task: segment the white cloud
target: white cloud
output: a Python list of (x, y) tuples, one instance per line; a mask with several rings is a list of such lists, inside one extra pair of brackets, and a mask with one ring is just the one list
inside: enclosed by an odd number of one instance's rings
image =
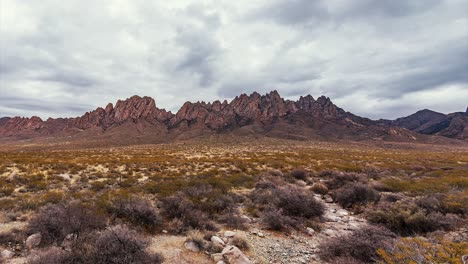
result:
[(76, 116), (87, 110), (136, 94), (154, 97), (158, 106), (175, 111), (186, 101), (229, 99), (242, 92), (265, 92), (275, 89), (292, 100), (303, 94), (310, 93), (316, 97), (322, 94), (329, 96), (342, 108), (368, 117), (395, 117), (409, 114), (421, 108), (430, 108), (444, 112), (466, 109), (466, 103), (459, 99), (468, 89), (468, 27), (468, 18), (464, 12), (468, 6), (463, 0), (428, 1), (423, 5), (408, 2), (356, 0), (352, 2), (340, 0), (314, 1), (295, 0), (255, 1), (154, 1), (136, 0), (60, 1), (56, 0), (26, 1), (0, 0), (0, 116), (4, 115)]

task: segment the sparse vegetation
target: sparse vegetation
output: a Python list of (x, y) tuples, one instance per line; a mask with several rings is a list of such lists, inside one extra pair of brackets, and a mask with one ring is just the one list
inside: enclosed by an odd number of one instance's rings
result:
[[(398, 146), (374, 147), (370, 146), (312, 145), (306, 142), (242, 142), (228, 148), (224, 143), (188, 143), (109, 149), (70, 150), (46, 151), (0, 152), (0, 220), (5, 228), (0, 231), (0, 247), (14, 250), (15, 257), (28, 255), (29, 263), (85, 263), (89, 258), (96, 262), (111, 261), (103, 255), (121, 257), (113, 249), (110, 230), (137, 236), (139, 241), (128, 241), (139, 253), (133, 256), (136, 264), (143, 255), (157, 263), (161, 257), (152, 253), (158, 251), (158, 245), (152, 244), (154, 250), (148, 250), (148, 235), (155, 239), (161, 236), (184, 238), (179, 245), (197, 229), (201, 233), (196, 237), (206, 252), (217, 253), (223, 249), (209, 240), (212, 235), (235, 229), (251, 233), (253, 228), (269, 233), (264, 239), (308, 236), (309, 240), (317, 240), (330, 250), (323, 249), (323, 258), (332, 263), (366, 263), (377, 260), (383, 263), (400, 263), (420, 253), (433, 262), (453, 262), (466, 247), (457, 236), (466, 224), (468, 197), (467, 181), (468, 157), (465, 150), (441, 147), (412, 146), (405, 148)], [(379, 231), (358, 230), (346, 237), (332, 238), (325, 245), (322, 240), (327, 226), (336, 223), (323, 215), (325, 199), (336, 206), (335, 201), (351, 214), (338, 220), (344, 223), (346, 218), (366, 218), (372, 226), (382, 225), (403, 238), (387, 233), (396, 243), (381, 238)], [(249, 234), (248, 238), (231, 237), (229, 243), (238, 247), (243, 251), (258, 252)], [(42, 241), (34, 256), (24, 250), (26, 237), (35, 233), (41, 233)], [(98, 248), (97, 240), (109, 248), (99, 256), (89, 248)], [(61, 245), (67, 236), (73, 237), (71, 247), (65, 252)], [(373, 243), (357, 242), (367, 239)], [(444, 238), (433, 239), (437, 234)], [(410, 250), (415, 245), (417, 252)]]

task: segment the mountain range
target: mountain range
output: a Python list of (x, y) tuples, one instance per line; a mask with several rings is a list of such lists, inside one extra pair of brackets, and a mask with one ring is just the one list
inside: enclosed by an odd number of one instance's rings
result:
[(446, 115), (428, 110), (422, 110), (412, 115), (394, 120), (373, 120), (355, 115), (336, 106), (328, 97), (322, 96), (315, 99), (310, 95), (302, 96), (296, 101), (284, 100), (276, 90), (264, 95), (255, 92), (249, 95), (245, 94), (236, 97), (230, 102), (215, 101), (211, 103), (199, 102), (186, 102), (176, 114), (157, 107), (154, 98), (133, 96), (125, 100), (120, 100), (114, 105), (110, 103), (104, 108), (100, 107), (79, 117), (73, 118), (51, 118), (44, 120), (38, 117), (6, 117), (0, 118), (0, 142), (23, 142), (38, 141), (81, 142), (89, 145), (102, 144), (120, 145), (125, 144), (160, 143), (213, 135), (243, 135), (264, 136), (304, 140), (310, 139), (333, 140), (364, 140), (418, 142), (431, 142), (451, 138), (462, 140), (468, 139), (468, 112), (461, 112)]

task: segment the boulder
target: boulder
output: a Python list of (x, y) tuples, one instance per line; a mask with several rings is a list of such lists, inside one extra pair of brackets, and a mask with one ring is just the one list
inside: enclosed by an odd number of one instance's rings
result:
[(223, 260), (223, 256), (222, 253), (213, 253), (215, 254), (211, 254), (210, 256), (212, 260), (216, 263)]
[(211, 243), (212, 241), (215, 245), (224, 246), (225, 244), (225, 243), (220, 237), (216, 236), (212, 236), (211, 239)]
[(223, 249), (222, 254), (224, 258), (228, 263), (233, 264), (252, 264), (252, 261), (251, 261), (242, 253), (240, 249), (235, 246), (227, 246), (227, 247)]
[(199, 247), (195, 242), (191, 241), (184, 243), (185, 248), (193, 252), (197, 252), (196, 253), (200, 252), (201, 249)]
[(26, 240), (25, 244), (28, 250), (34, 249), (35, 248), (39, 246), (41, 242), (42, 238), (41, 234), (40, 233), (37, 233), (30, 235)]

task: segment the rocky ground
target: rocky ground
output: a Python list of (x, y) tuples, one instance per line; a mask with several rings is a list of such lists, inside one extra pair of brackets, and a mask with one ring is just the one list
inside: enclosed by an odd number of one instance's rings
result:
[[(318, 194), (315, 198), (323, 200), (326, 208), (326, 212), (322, 219), (321, 230), (317, 231), (311, 228), (307, 228), (307, 233), (295, 231), (290, 234), (262, 230), (260, 225), (257, 220), (253, 219), (249, 229), (245, 231), (237, 230), (225, 230), (221, 231), (216, 235), (224, 242), (228, 242), (230, 238), (234, 235), (242, 237), (249, 243), (250, 249), (243, 252), (235, 252), (245, 259), (240, 261), (231, 263), (295, 263), (299, 264), (312, 263), (324, 263), (317, 257), (317, 247), (321, 242), (329, 237), (339, 236), (366, 225), (366, 221), (360, 217), (352, 215), (349, 211), (342, 209), (338, 204), (334, 203), (326, 196), (323, 198)], [(165, 263), (183, 264), (184, 263), (217, 263), (221, 264), (220, 259), (223, 258), (223, 254), (208, 254), (200, 250), (194, 249), (187, 245), (186, 241), (188, 237), (164, 234), (153, 237), (151, 251), (160, 252), (165, 258)], [(26, 258), (22, 257), (9, 258), (5, 263), (13, 263), (17, 264), (26, 263)], [(14, 223), (19, 227), (23, 224), (19, 222), (10, 222), (9, 224), (0, 226), (0, 229), (10, 229)], [(223, 243), (222, 245), (226, 251), (229, 247), (228, 243)], [(1, 253), (7, 255), (7, 250)], [(236, 255), (236, 259), (240, 257)]]

